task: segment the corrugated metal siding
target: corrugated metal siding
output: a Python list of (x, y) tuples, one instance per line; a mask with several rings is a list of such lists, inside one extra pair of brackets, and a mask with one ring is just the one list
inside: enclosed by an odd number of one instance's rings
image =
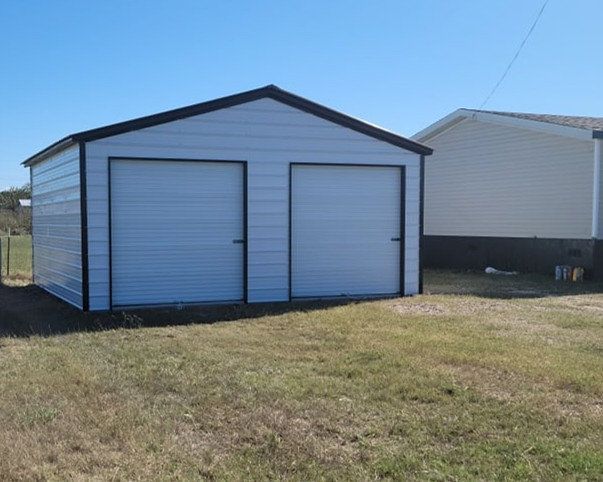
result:
[(359, 163), (368, 164), (398, 164), (407, 166), (406, 241), (406, 294), (415, 294), (418, 290), (419, 155), (409, 152), (269, 99), (261, 100), (92, 142), (87, 144), (87, 188), (88, 196), (90, 309), (107, 309), (109, 301), (107, 181), (107, 157), (141, 157), (248, 160), (248, 296), (250, 302), (287, 300), (289, 281), (288, 222), (289, 162)]
[(439, 235), (566, 238), (591, 238), (593, 155), (593, 143), (524, 129), (487, 123), (468, 119), (427, 142), (434, 148), (434, 155), (426, 159), (425, 224), (425, 235)]
[(292, 169), (292, 211), (291, 215), (292, 245), (292, 297), (324, 297), (358, 295), (385, 295), (398, 293), (400, 289), (400, 242), (401, 168), (376, 167), (304, 166), (296, 165)]
[(79, 149), (75, 147), (65, 150), (32, 167), (32, 213), (34, 265), (34, 279), (36, 284), (68, 302), (82, 308), (81, 230), (80, 193)]

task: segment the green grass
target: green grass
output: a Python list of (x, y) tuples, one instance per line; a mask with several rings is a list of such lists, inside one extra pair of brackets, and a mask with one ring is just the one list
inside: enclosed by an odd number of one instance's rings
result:
[[(31, 278), (31, 235), (22, 235), (20, 236), (10, 236), (10, 261), (8, 278)], [(2, 280), (7, 277), (7, 264), (9, 252), (8, 247), (8, 237), (2, 236), (0, 240), (2, 248), (1, 267)]]
[[(350, 303), (304, 303), (211, 309), (203, 308), (80, 315), (51, 300), (32, 288), (7, 288), (0, 296), (26, 296), (37, 307), (19, 319), (25, 324), (29, 318), (41, 325), (57, 313), (92, 328), (111, 323), (139, 327), (38, 336), (0, 338), (0, 479), (262, 479), (271, 478), (308, 479), (551, 480), (596, 480), (603, 475), (603, 297), (600, 285), (555, 284), (542, 277), (497, 278), (480, 275), (427, 272), (426, 288), (431, 294), (411, 298)], [(18, 316), (13, 304), (0, 302), (0, 319)], [(205, 324), (183, 323), (225, 320), (233, 321)], [(161, 322), (175, 324), (162, 327), (145, 326)]]

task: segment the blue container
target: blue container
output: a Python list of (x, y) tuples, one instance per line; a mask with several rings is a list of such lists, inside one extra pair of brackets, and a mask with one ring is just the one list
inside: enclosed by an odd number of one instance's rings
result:
[(557, 265), (556, 267), (555, 265), (555, 280), (557, 281), (561, 281), (563, 278), (563, 268), (561, 265)]

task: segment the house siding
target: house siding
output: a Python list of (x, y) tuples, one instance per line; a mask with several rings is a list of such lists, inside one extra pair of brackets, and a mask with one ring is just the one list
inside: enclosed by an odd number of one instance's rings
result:
[(587, 239), (591, 237), (593, 156), (593, 143), (536, 131), (467, 119), (432, 139), (425, 140), (434, 150), (434, 154), (426, 160), (425, 234), (443, 236), (536, 237), (542, 238)]
[(82, 292), (80, 186), (79, 150), (76, 146), (65, 150), (31, 167), (32, 193), (32, 235), (34, 278), (35, 284), (64, 300), (78, 307), (82, 308)]
[(406, 166), (405, 295), (418, 293), (419, 267), (419, 155), (338, 125), (271, 99), (262, 99), (256, 101), (87, 143), (86, 152), (88, 225), (89, 229), (88, 243), (90, 310), (109, 309), (108, 157), (134, 157), (247, 161), (248, 187), (248, 301), (255, 302), (289, 300), (289, 163), (393, 164)]

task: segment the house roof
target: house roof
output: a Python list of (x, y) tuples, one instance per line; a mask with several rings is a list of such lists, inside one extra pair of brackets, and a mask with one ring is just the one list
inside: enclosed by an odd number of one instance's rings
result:
[(560, 115), (482, 110), (461, 108), (414, 135), (412, 139), (423, 141), (432, 138), (466, 118), (471, 118), (489, 122), (507, 124), (537, 130), (546, 131), (560, 135), (584, 139), (597, 138), (603, 138), (603, 117), (595, 117)]
[(501, 115), (522, 119), (548, 123), (571, 127), (596, 131), (603, 131), (603, 117), (594, 117), (576, 116), (562, 115), (542, 114), (528, 113), (512, 112), (490, 111), (470, 109), (465, 110), (476, 112), (483, 112), (492, 114)]
[(419, 154), (429, 155), (433, 152), (431, 148), (420, 143), (404, 137), (382, 128), (339, 112), (284, 90), (274, 85), (268, 85), (260, 88), (180, 108), (76, 133), (67, 136), (48, 146), (24, 161), (22, 165), (29, 166), (46, 158), (66, 148), (79, 143), (92, 141), (181, 119), (210, 112), (264, 98), (270, 98), (366, 135)]

